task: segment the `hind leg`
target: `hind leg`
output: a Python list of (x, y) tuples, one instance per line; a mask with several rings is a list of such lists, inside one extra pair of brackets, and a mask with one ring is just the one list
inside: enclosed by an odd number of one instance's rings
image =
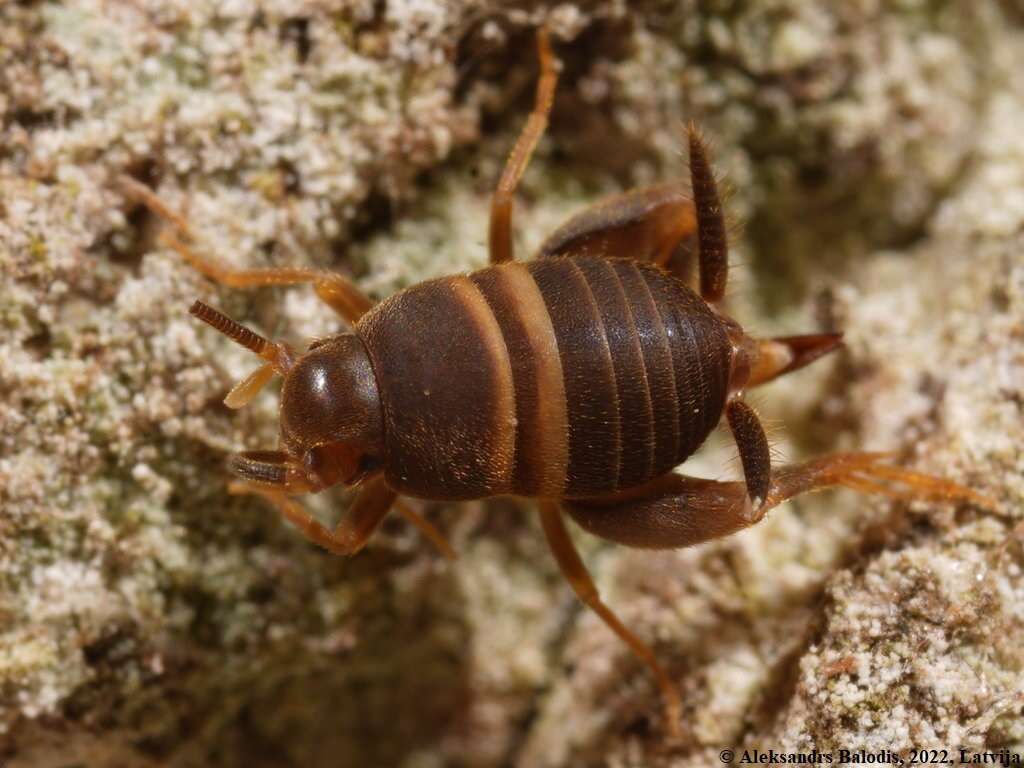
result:
[(773, 470), (764, 503), (756, 510), (751, 503), (746, 483), (713, 481), (669, 473), (642, 486), (607, 497), (566, 502), (562, 506), (582, 528), (599, 537), (636, 548), (665, 549), (686, 547), (727, 536), (759, 522), (768, 510), (800, 494), (837, 486), (898, 499), (921, 499), (972, 504), (987, 509), (998, 508), (994, 500), (956, 483), (889, 464), (890, 455), (882, 453), (840, 453)]
[(312, 284), (319, 298), (348, 322), (354, 325), (374, 303), (352, 283), (340, 275), (325, 271), (305, 268), (277, 268), (242, 270), (234, 270), (224, 267), (194, 251), (187, 243), (195, 241), (185, 218), (167, 206), (151, 189), (126, 176), (121, 178), (121, 183), (129, 195), (139, 201), (157, 216), (171, 224), (181, 238), (168, 233), (161, 235), (161, 240), (178, 252), (192, 267), (205, 276), (225, 286), (243, 288), (281, 285)]
[[(772, 471), (764, 502), (755, 509), (746, 482), (721, 482), (669, 473), (638, 487), (596, 499), (562, 501), (560, 507), (586, 531), (601, 538), (635, 548), (666, 549), (686, 547), (727, 536), (759, 522), (768, 510), (799, 494), (835, 486), (902, 499), (929, 499), (970, 503), (992, 509), (997, 505), (993, 500), (955, 483), (887, 464), (888, 454), (844, 452)], [(541, 502), (542, 521), (552, 549), (566, 577), (582, 601), (594, 610), (648, 666), (662, 690), (669, 733), (678, 735), (681, 703), (674, 683), (646, 645), (621, 624), (617, 617), (605, 606), (569, 538), (556, 504)]]
[(708, 303), (718, 303), (724, 298), (728, 274), (728, 241), (724, 214), (706, 143), (694, 123), (687, 125), (691, 183), (697, 222), (697, 236), (699, 252), (700, 286), (701, 295)]
[(537, 259), (567, 256), (596, 256), (608, 258), (624, 258), (654, 263), (667, 269), (688, 283), (696, 246), (696, 216), (693, 202), (679, 183), (669, 183), (633, 190), (601, 200), (568, 220), (546, 239), (537, 253)]
[(544, 241), (537, 258), (589, 255), (613, 258), (624, 258), (657, 263), (688, 283), (695, 249), (699, 271), (699, 287), (702, 298), (711, 303), (718, 303), (724, 296), (728, 273), (728, 247), (725, 219), (706, 145), (696, 127), (692, 124), (687, 128), (692, 196), (685, 194), (681, 184), (671, 183), (633, 190), (600, 201), (570, 219)]

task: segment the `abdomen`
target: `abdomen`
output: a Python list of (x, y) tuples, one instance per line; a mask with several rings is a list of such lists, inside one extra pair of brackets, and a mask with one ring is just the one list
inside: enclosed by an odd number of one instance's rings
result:
[(719, 420), (726, 396), (731, 349), (721, 320), (683, 283), (657, 268), (633, 261), (569, 257), (494, 266), (469, 275), (430, 280), (389, 298), (365, 316), (358, 327), (373, 362), (385, 416), (385, 479), (399, 492), (426, 498), (466, 499), (506, 494), (552, 498), (592, 496), (634, 486), (671, 469), (696, 450)]

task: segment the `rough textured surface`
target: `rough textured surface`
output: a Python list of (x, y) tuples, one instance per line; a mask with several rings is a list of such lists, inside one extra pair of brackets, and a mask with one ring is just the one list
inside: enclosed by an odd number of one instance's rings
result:
[[(579, 610), (554, 570), (528, 511), (504, 502), (425, 511), (443, 526), (462, 556), (450, 567), (397, 520), (350, 562), (311, 549), (258, 501), (226, 495), (221, 459), (228, 450), (273, 445), (275, 396), (234, 414), (218, 404), (227, 388), (253, 366), (248, 355), (195, 326), (182, 311), (198, 294), (270, 334), (298, 340), (339, 327), (307, 290), (217, 291), (154, 239), (158, 224), (122, 195), (115, 178), (128, 172), (182, 210), (216, 257), (232, 265), (315, 264), (351, 273), (378, 297), (418, 279), (484, 263), (488, 193), (530, 102), (534, 67), (529, 14), (495, 15), (487, 2), (238, 2), (219, 4), (78, 1), (0, 5), (0, 762), (13, 766), (230, 765), (715, 765), (722, 747), (906, 749), (915, 746), (1024, 749), (1024, 549), (1011, 535), (1024, 499), (1024, 30), (1011, 2), (700, 3), (559, 5), (552, 17), (565, 70), (550, 134), (524, 184), (516, 221), (522, 254), (586, 200), (625, 186), (681, 175), (679, 121), (699, 118), (735, 191), (730, 210), (747, 225), (735, 239), (732, 306), (747, 325), (765, 333), (836, 325), (848, 331), (849, 351), (756, 396), (784, 456), (855, 447), (901, 448), (905, 459), (998, 496), (1004, 516), (827, 494), (793, 501), (751, 532), (691, 551), (648, 555), (580, 541), (609, 602), (668, 662), (684, 693), (690, 733), (679, 749), (664, 749), (652, 681), (594, 617)], [(696, 475), (735, 472), (723, 439), (686, 468)], [(326, 519), (338, 514), (337, 495), (316, 505)]]

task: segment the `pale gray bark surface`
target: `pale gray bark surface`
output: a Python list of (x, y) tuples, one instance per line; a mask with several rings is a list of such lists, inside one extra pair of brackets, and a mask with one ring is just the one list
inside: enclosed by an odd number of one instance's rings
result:
[[(1024, 746), (1024, 549), (1010, 533), (1022, 516), (1024, 470), (1024, 15), (1013, 2), (637, 3), (560, 4), (549, 19), (565, 69), (550, 132), (524, 182), (515, 221), (521, 256), (589, 200), (634, 185), (683, 176), (681, 124), (694, 117), (711, 137), (736, 221), (730, 306), (748, 327), (765, 334), (844, 328), (849, 349), (756, 395), (783, 461), (841, 448), (895, 449), (914, 466), (964, 482), (1001, 500), (1005, 515), (830, 494), (796, 500), (741, 536), (684, 552), (638, 553), (579, 539), (609, 603), (658, 650), (684, 691), (689, 737), (677, 751), (662, 748), (659, 700), (647, 674), (595, 617), (581, 611), (553, 567), (530, 509), (504, 503), (425, 507), (462, 556), (451, 566), (397, 519), (353, 560), (334, 559), (308, 545), (258, 500), (227, 495), (222, 459), (231, 450), (274, 446), (276, 396), (271, 392), (240, 413), (218, 404), (229, 387), (254, 367), (251, 356), (190, 320), (186, 307), (201, 296), (265, 333), (297, 342), (341, 327), (307, 289), (218, 290), (156, 241), (157, 224), (123, 196), (115, 179), (129, 172), (183, 211), (216, 258), (233, 265), (310, 264), (344, 271), (377, 297), (423, 278), (484, 265), (489, 192), (533, 98), (533, 28), (545, 11), (504, 13), (500, 2), (83, 1), (0, 5), (0, 762), (7, 766), (443, 766), (717, 765), (719, 750)], [(686, 472), (718, 477), (738, 471), (729, 440), (719, 438)], [(326, 520), (341, 513), (343, 495), (313, 504)]]

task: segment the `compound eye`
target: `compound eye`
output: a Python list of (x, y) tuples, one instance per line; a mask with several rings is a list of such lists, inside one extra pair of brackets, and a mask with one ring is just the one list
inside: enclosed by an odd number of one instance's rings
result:
[(368, 454), (364, 454), (360, 459), (359, 468), (360, 475), (364, 477), (369, 474), (380, 470), (382, 466), (381, 460), (377, 457), (372, 456)]

